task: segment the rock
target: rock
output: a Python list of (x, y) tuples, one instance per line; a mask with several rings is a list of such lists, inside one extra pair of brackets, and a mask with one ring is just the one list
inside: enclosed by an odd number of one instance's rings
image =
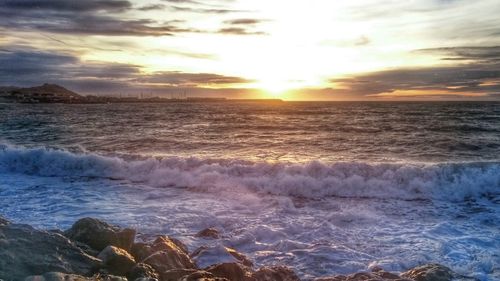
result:
[(135, 280), (141, 278), (159, 279), (159, 276), (154, 269), (150, 265), (142, 263), (138, 263), (131, 269), (127, 275), (128, 280)]
[(220, 238), (220, 235), (218, 230), (214, 228), (207, 228), (203, 230), (202, 230), (195, 235), (197, 237), (209, 238), (218, 239)]
[(156, 252), (162, 251), (166, 251), (175, 250), (186, 255), (188, 254), (187, 248), (183, 243), (176, 239), (166, 236), (159, 236), (151, 243), (143, 243), (141, 242), (132, 244), (131, 254), (135, 257), (136, 261), (141, 261)]
[(220, 263), (222, 264), (217, 264), (209, 267), (205, 269), (207, 271), (211, 273), (216, 277), (226, 278), (230, 280), (251, 281), (256, 280), (252, 277), (252, 273), (249, 268), (241, 264), (237, 263)]
[(161, 274), (161, 280), (164, 281), (168, 281), (189, 280), (196, 280), (202, 278), (213, 278), (213, 276), (210, 272), (203, 271), (196, 269), (174, 269), (165, 272)]
[(142, 243), (135, 243), (132, 248), (132, 253), (136, 260), (149, 265), (154, 268), (157, 273), (161, 275), (164, 272), (174, 269), (193, 269), (196, 267), (194, 263), (187, 254), (185, 246), (179, 241), (166, 236), (160, 236), (152, 244)]
[(216, 263), (234, 263), (232, 262), (240, 263), (251, 268), (254, 264), (244, 255), (238, 252), (234, 249), (220, 245), (213, 245), (211, 246), (203, 246), (194, 251), (191, 255), (192, 259), (196, 262), (198, 266), (202, 267), (206, 267), (212, 265)]
[(151, 245), (149, 245), (146, 243), (140, 242), (133, 243), (131, 247), (130, 254), (134, 257), (137, 262), (141, 262), (147, 257), (153, 253), (151, 249)]
[(30, 276), (24, 279), (26, 281), (128, 281), (123, 277), (108, 275), (96, 275), (92, 277), (85, 277), (80, 275), (70, 274), (55, 272), (50, 272), (42, 275)]
[(287, 267), (283, 266), (274, 266), (270, 267), (262, 267), (251, 276), (257, 280), (255, 281), (300, 281), (300, 280), (293, 270)]
[(155, 269), (160, 275), (164, 272), (174, 269), (194, 269), (195, 267), (194, 263), (190, 259), (186, 254), (182, 253), (177, 250), (171, 249), (173, 250), (167, 250), (156, 252), (145, 259), (142, 262), (149, 265)]
[(26, 276), (43, 274), (47, 272), (54, 272), (71, 273), (83, 275), (91, 274), (101, 263), (99, 260), (85, 253), (80, 249), (71, 241), (62, 235), (45, 231), (37, 230), (30, 226), (17, 224), (0, 225), (0, 277), (6, 280), (23, 280)]
[(84, 218), (77, 221), (70, 229), (65, 232), (66, 237), (70, 238), (70, 239), (84, 243), (88, 245), (96, 250), (100, 251), (110, 245), (118, 247), (123, 249), (129, 251), (134, 241), (136, 232), (132, 229), (122, 229), (120, 228), (94, 218)]
[(235, 258), (241, 263), (246, 266), (251, 267), (253, 266), (253, 262), (249, 260), (246, 256), (236, 251), (235, 249), (227, 247), (224, 247), (227, 252)]
[(371, 272), (361, 272), (345, 276), (346, 275), (340, 275), (329, 277), (316, 278), (314, 281), (413, 281), (402, 277), (395, 274), (384, 271), (378, 268), (377, 271)]
[(79, 275), (69, 274), (54, 272), (50, 272), (42, 275), (30, 276), (25, 278), (24, 281), (86, 281), (93, 280), (93, 279)]
[(11, 223), (6, 219), (0, 216), (0, 226), (3, 226), (9, 224)]
[(454, 272), (450, 269), (442, 265), (438, 264), (426, 264), (409, 270), (401, 274), (401, 276), (417, 281), (449, 281), (453, 280)]
[(128, 252), (123, 249), (113, 246), (108, 246), (98, 254), (97, 258), (101, 259), (104, 267), (110, 274), (123, 276), (133, 268), (136, 264), (134, 259)]

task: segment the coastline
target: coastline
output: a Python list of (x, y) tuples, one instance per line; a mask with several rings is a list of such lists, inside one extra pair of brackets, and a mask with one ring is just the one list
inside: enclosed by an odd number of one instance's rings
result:
[[(168, 281), (172, 280), (237, 281), (241, 280), (248, 281), (300, 281), (297, 272), (285, 264), (270, 265), (258, 268), (253, 266), (253, 262), (235, 249), (223, 246), (216, 249), (205, 246), (195, 249), (189, 249), (178, 239), (164, 235), (138, 235), (135, 229), (117, 227), (93, 218), (84, 218), (77, 221), (67, 230), (39, 230), (27, 225), (17, 224), (0, 217), (0, 241), (2, 245), (0, 252), (0, 280), (7, 281), (25, 280), (30, 281), (49, 281), (70, 280), (77, 281), (102, 280), (125, 281)], [(318, 277), (313, 281), (359, 281), (363, 280), (382, 281), (388, 280), (399, 281), (433, 281), (474, 280), (476, 279), (458, 275), (445, 266), (437, 264), (425, 264), (400, 273), (391, 273), (379, 267), (373, 267), (371, 272), (359, 272), (348, 275), (342, 275)], [(200, 231), (195, 235), (208, 241), (219, 238), (218, 229), (209, 228)], [(222, 262), (202, 266), (203, 258), (216, 254)]]

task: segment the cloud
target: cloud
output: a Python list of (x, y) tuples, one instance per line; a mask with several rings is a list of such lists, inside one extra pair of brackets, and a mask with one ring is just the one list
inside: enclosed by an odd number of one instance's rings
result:
[(136, 8), (141, 11), (146, 11), (159, 10), (163, 10), (167, 7), (165, 5), (161, 4), (150, 4), (152, 5), (147, 5)]
[(149, 19), (126, 19), (123, 13), (134, 9), (129, 1), (121, 0), (105, 0), (99, 1), (95, 0), (81, 1), (49, 0), (8, 0), (0, 3), (0, 27), (6, 28), (10, 30), (37, 31), (41, 31), (54, 33), (119, 36), (169, 36), (177, 33), (192, 32), (190, 28), (183, 28), (174, 24), (175, 22), (171, 21), (166, 23), (159, 22)]
[(172, 6), (168, 7), (175, 11), (184, 12), (196, 13), (207, 14), (225, 14), (239, 12), (244, 12), (242, 11), (229, 9), (219, 8), (210, 8), (194, 7), (174, 6)]
[(449, 47), (433, 48), (421, 49), (414, 51), (419, 53), (439, 55), (443, 56), (442, 60), (450, 60), (465, 61), (470, 60), (483, 63), (496, 63), (500, 61), (500, 46), (474, 46), (470, 47), (467, 46), (463, 47)]
[(174, 86), (187, 86), (194, 87), (205, 86), (222, 85), (243, 84), (252, 82), (252, 81), (240, 77), (217, 75), (219, 74), (203, 73), (186, 73), (174, 71), (168, 72), (156, 72), (152, 74), (148, 75), (143, 75), (138, 78), (137, 81), (142, 83), (155, 84), (164, 84)]
[(188, 73), (176, 71), (170, 71), (147, 73), (143, 73), (140, 66), (131, 64), (110, 63), (94, 61), (83, 62), (72, 54), (58, 53), (38, 50), (29, 48), (21, 49), (17, 48), (0, 50), (0, 85), (29, 86), (38, 85), (44, 83), (59, 83), (79, 92), (86, 93), (106, 92), (111, 93), (153, 89), (160, 92), (181, 87), (196, 89), (215, 88), (219, 87), (223, 88), (253, 82), (240, 77), (222, 75), (210, 73)]
[(228, 20), (223, 23), (225, 23), (231, 25), (254, 25), (263, 22), (263, 20), (259, 19), (245, 18), (241, 18), (243, 19), (238, 19)]
[(129, 9), (133, 6), (129, 1), (121, 0), (93, 0), (77, 1), (55, 0), (4, 0), (0, 6), (4, 9), (23, 11), (31, 10), (44, 11), (60, 11), (77, 12), (114, 11), (121, 11)]
[(500, 92), (500, 46), (459, 46), (455, 47), (447, 47), (420, 49), (413, 51), (413, 53), (428, 54), (439, 56), (443, 60), (452, 60), (460, 63), (452, 66), (435, 66), (415, 68), (400, 68), (355, 75), (339, 79), (335, 78), (330, 80), (334, 87), (333, 92), (348, 93), (354, 97), (410, 97), (415, 96), (424, 97), (439, 97), (443, 96), (454, 97), (476, 96), (497, 97)]
[(500, 65), (467, 64), (453, 67), (432, 67), (400, 69), (382, 71), (364, 74), (342, 79), (331, 79), (330, 82), (336, 85), (336, 91), (348, 93), (354, 97), (385, 96), (397, 97), (399, 95), (403, 96), (414, 95), (424, 96), (441, 95), (458, 95), (465, 96), (469, 95), (485, 96), (500, 93)]
[(256, 25), (265, 21), (261, 19), (249, 18), (240, 18), (238, 19), (233, 19), (224, 21), (225, 27), (220, 28), (217, 32), (221, 34), (238, 35), (266, 35), (268, 34), (262, 31), (255, 30)]
[(365, 46), (370, 44), (371, 42), (371, 40), (367, 37), (363, 35), (364, 36), (360, 36), (354, 43), (355, 46)]
[(245, 28), (237, 27), (225, 27), (227, 28), (222, 28), (217, 31), (217, 33), (223, 34), (234, 35), (266, 35), (266, 33), (261, 31), (253, 31)]

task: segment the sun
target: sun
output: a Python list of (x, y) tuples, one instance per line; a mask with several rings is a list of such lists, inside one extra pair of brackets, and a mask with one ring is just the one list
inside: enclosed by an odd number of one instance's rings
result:
[(267, 77), (269, 78), (259, 80), (256, 84), (255, 87), (259, 89), (267, 96), (271, 98), (278, 98), (285, 99), (287, 92), (295, 88), (300, 87), (288, 79), (274, 79)]

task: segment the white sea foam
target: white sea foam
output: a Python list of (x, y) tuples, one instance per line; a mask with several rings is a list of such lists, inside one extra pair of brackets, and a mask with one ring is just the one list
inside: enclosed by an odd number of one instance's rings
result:
[(31, 175), (57, 177), (91, 177), (121, 179), (157, 187), (185, 187), (207, 192), (252, 192), (311, 198), (322, 198), (327, 196), (412, 199), (429, 199), (458, 201), (471, 197), (479, 197), (490, 194), (498, 194), (500, 185), (500, 162), (452, 163), (429, 164), (417, 163), (333, 163), (311, 162), (305, 164), (254, 162), (239, 160), (221, 160), (171, 157), (165, 158), (151, 158), (132, 160), (89, 153), (77, 154), (66, 151), (41, 148), (27, 148), (3, 145), (0, 148), (0, 173), (18, 173)]

